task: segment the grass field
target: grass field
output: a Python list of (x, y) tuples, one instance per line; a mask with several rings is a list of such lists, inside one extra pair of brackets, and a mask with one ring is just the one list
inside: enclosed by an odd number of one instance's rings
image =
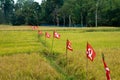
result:
[[(108, 27), (88, 28), (71, 28), (61, 27), (63, 28), (57, 27), (46, 27), (44, 26), (38, 28), (44, 32), (42, 33), (48, 32), (52, 35), (53, 34), (53, 30), (55, 30), (61, 35), (61, 39), (54, 39), (53, 50), (51, 54), (52, 38), (52, 37), (50, 39), (46, 39), (46, 43), (44, 35), (38, 38), (38, 33), (37, 31), (33, 31), (30, 26), (13, 26), (1, 25), (0, 28), (0, 76), (0, 80), (86, 80), (86, 77), (90, 80), (106, 80), (105, 70), (104, 69), (101, 56), (101, 53), (104, 53), (106, 62), (111, 72), (111, 76), (112, 80), (119, 80), (120, 78), (120, 59), (119, 61), (120, 55), (120, 28)], [(94, 61), (92, 63), (89, 59), (88, 61), (88, 69), (86, 70), (86, 60), (87, 62), (86, 53), (86, 43), (89, 42), (95, 50), (97, 56), (96, 56)], [(67, 65), (65, 59), (66, 59), (65, 55), (66, 49), (65, 50), (66, 44), (66, 39), (68, 39), (72, 42), (73, 52), (69, 51), (68, 50), (68, 54)], [(86, 76), (86, 72), (87, 70), (87, 76)]]

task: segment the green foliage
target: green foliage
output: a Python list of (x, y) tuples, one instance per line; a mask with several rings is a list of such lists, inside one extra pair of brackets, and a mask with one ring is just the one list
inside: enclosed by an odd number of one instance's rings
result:
[(13, 0), (0, 0), (0, 18), (1, 16), (0, 24), (5, 24), (22, 25), (49, 25), (66, 26), (89, 26), (97, 26), (97, 24), (100, 26), (120, 26), (119, 19), (120, 11), (120, 1), (118, 0), (81, 0), (43, 0), (41, 4), (38, 3), (33, 0), (18, 0), (15, 4)]
[(12, 24), (15, 25), (27, 24), (28, 25), (39, 25), (40, 23), (40, 18), (41, 14), (40, 16), (41, 9), (40, 5), (36, 2), (30, 1), (23, 1), (25, 0), (18, 2), (20, 1), (18, 1), (15, 6), (16, 7), (15, 10), (12, 20)]
[(46, 0), (48, 1), (43, 1), (42, 5), (41, 3), (42, 11), (42, 15), (44, 16), (41, 16), (43, 21), (46, 21), (41, 24), (45, 24), (56, 25), (57, 23), (57, 19), (59, 16), (59, 10), (63, 4), (63, 1), (65, 0)]
[(2, 15), (1, 19), (2, 17), (2, 19), (0, 23), (2, 23), (9, 24), (11, 19), (11, 17), (13, 14), (14, 4), (14, 0), (0, 0), (0, 15)]
[[(57, 11), (55, 11), (56, 9), (55, 5), (59, 5), (57, 3), (51, 2), (52, 0), (49, 1), (44, 1), (41, 6), (43, 7), (43, 14), (45, 13), (44, 17), (44, 21), (48, 22), (47, 23), (56, 25), (56, 16), (60, 17), (59, 18), (59, 20), (60, 24), (65, 26), (66, 25), (71, 24), (73, 26), (95, 26), (95, 16), (96, 16), (95, 12), (97, 8), (97, 15), (98, 25), (102, 26), (106, 25), (106, 26), (110, 25), (115, 26), (119, 26), (120, 24), (117, 23), (113, 21), (107, 21), (110, 19), (114, 19), (113, 13), (111, 13), (113, 15), (111, 15), (108, 13), (110, 9), (111, 12), (115, 9), (120, 8), (115, 6), (119, 6), (120, 1), (116, 0), (115, 1), (107, 0), (94, 0), (90, 1), (86, 0), (65, 0), (62, 6), (57, 8)], [(117, 13), (119, 16), (119, 11)], [(117, 18), (115, 19), (120, 19), (118, 18)], [(111, 16), (109, 17), (106, 16)]]

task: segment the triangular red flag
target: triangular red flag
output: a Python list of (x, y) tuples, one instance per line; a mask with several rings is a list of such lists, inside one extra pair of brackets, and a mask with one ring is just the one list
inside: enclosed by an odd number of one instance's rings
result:
[(72, 46), (71, 48), (71, 43), (68, 39), (66, 43), (66, 48), (71, 51), (73, 51)]
[(59, 34), (55, 31), (54, 30), (53, 37), (59, 39), (60, 38), (60, 34)]
[(41, 30), (38, 30), (38, 34), (41, 35), (43, 34)]
[(45, 36), (46, 38), (50, 38), (52, 36), (47, 32), (46, 31)]
[(102, 59), (104, 66), (106, 73), (107, 80), (111, 80), (110, 73), (109, 67), (108, 69), (106, 62), (105, 64), (104, 55), (105, 54), (102, 54)]
[(88, 42), (87, 44), (87, 51), (86, 49), (87, 58), (88, 58), (92, 61), (93, 61), (96, 55), (95, 51), (94, 50), (90, 44)]

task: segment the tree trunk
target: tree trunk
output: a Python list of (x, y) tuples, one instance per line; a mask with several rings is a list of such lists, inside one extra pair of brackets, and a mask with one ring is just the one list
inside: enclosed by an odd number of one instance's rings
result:
[(66, 21), (65, 20), (65, 16), (63, 16), (63, 26), (65, 26)]
[[(88, 13), (89, 12), (85, 12), (85, 26), (88, 27)], [(86, 10), (88, 11), (88, 9)]]
[(98, 25), (98, 20), (97, 22), (98, 18), (98, 2), (97, 0), (96, 6), (95, 17), (95, 27), (99, 26)]
[(59, 20), (58, 15), (56, 18), (57, 26), (59, 26)]
[(71, 15), (69, 15), (69, 27), (71, 27)]
[(95, 27), (97, 27), (97, 8), (96, 6), (95, 18)]
[(81, 11), (81, 27), (83, 27), (83, 15)]
[(57, 25), (56, 24), (55, 16), (54, 15), (52, 20), (53, 24), (53, 25)]

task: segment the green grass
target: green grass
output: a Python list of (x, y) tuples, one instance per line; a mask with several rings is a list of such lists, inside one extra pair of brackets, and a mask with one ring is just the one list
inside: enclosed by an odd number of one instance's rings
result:
[[(89, 42), (95, 49), (99, 49), (112, 48), (120, 48), (120, 34), (119, 30), (118, 32), (110, 32), (112, 31), (108, 32), (78, 32), (82, 30), (80, 30), (76, 31), (58, 31), (59, 34), (61, 34), (61, 39), (54, 39), (54, 45), (53, 50), (61, 53), (65, 53), (66, 41), (66, 39), (68, 39), (72, 42), (72, 46), (74, 50), (74, 52), (77, 51), (84, 51), (86, 50), (85, 46), (86, 48), (86, 43)], [(52, 43), (52, 39), (48, 40), (47, 38), (47, 40), (49, 43), (50, 44)], [(52, 35), (52, 32), (51, 33)]]
[[(62, 59), (64, 61), (65, 56), (64, 55), (66, 51), (65, 46), (66, 48), (66, 39), (68, 39), (72, 42), (72, 46), (74, 51), (72, 52), (69, 51), (68, 53), (69, 58), (67, 59), (69, 60), (71, 64), (67, 65), (67, 70), (66, 72), (70, 70), (70, 72), (66, 73), (73, 77), (74, 80), (77, 76), (77, 80), (81, 79), (80, 78), (81, 72), (81, 68), (83, 69), (83, 73), (85, 73), (86, 69), (86, 43), (88, 42), (92, 45), (95, 50), (97, 55), (94, 62), (89, 61), (88, 66), (88, 79), (91, 80), (105, 80), (106, 78), (101, 57), (101, 53), (103, 53), (105, 54), (105, 58), (109, 68), (110, 68), (111, 72), (111, 76), (113, 80), (118, 80), (120, 78), (119, 75), (120, 74), (119, 72), (120, 68), (118, 68), (119, 66), (119, 60), (120, 40), (120, 29), (118, 28), (88, 28), (82, 29), (76, 28), (72, 29), (68, 28), (68, 30), (64, 29), (63, 30), (58, 29), (57, 31), (60, 35), (61, 33), (61, 39), (54, 39), (54, 43), (53, 52), (57, 53), (61, 53), (61, 54), (63, 58), (59, 57), (61, 58), (58, 57), (58, 60), (56, 60), (59, 65), (61, 65), (62, 62), (63, 64)], [(52, 41), (52, 39), (47, 39), (47, 43), (48, 42), (50, 46), (48, 47), (51, 47)], [(52, 34), (52, 31), (50, 31), (48, 32)], [(118, 64), (113, 64), (116, 63)]]
[(43, 47), (41, 43), (38, 41), (37, 36), (36, 34), (38, 34), (34, 31), (0, 31), (0, 38), (1, 36), (0, 41), (0, 52), (1, 50), (0, 55), (9, 54), (19, 53), (23, 53), (26, 52), (24, 53), (28, 52), (26, 53), (33, 52), (37, 52), (41, 50), (39, 49)]
[[(49, 66), (54, 69), (53, 72), (54, 74), (54, 71), (56, 75), (52, 77), (52, 75), (48, 75), (50, 79), (46, 79), (47, 77), (48, 76), (43, 76), (46, 77), (41, 79), (45, 80), (53, 80), (57, 79), (63, 80), (66, 76), (66, 80), (85, 80), (86, 78), (86, 59), (87, 61), (86, 54), (86, 43), (89, 42), (95, 50), (97, 55), (94, 61), (92, 63), (89, 59), (88, 62), (88, 67), (87, 71), (88, 77), (89, 80), (106, 80), (105, 72), (102, 61), (101, 57), (101, 53), (104, 53), (106, 62), (111, 72), (111, 76), (112, 80), (119, 80), (120, 78), (120, 70), (119, 66), (120, 62), (119, 60), (120, 56), (119, 54), (120, 48), (120, 28), (108, 27), (103, 27), (105, 28), (100, 27), (96, 28), (71, 28), (61, 27), (63, 28), (57, 27), (50, 27), (40, 26), (39, 29), (43, 31), (43, 33), (47, 31), (52, 35), (53, 34), (53, 30), (55, 30), (61, 35), (61, 39), (54, 39), (53, 49), (52, 49), (55, 55), (54, 57), (50, 51), (51, 51), (52, 39), (52, 36), (50, 39), (46, 39), (46, 46), (45, 43), (45, 38), (43, 35), (42, 37), (38, 39), (37, 32), (38, 31), (32, 31), (31, 27), (29, 26), (18, 26), (20, 27), (14, 26), (9, 26), (1, 25), (0, 28), (0, 56), (1, 54), (0, 60), (1, 58), (0, 66), (3, 66), (5, 63), (4, 69), (0, 67), (3, 73), (1, 73), (2, 75), (0, 78), (3, 80), (7, 80), (5, 79), (10, 77), (14, 77), (6, 73), (10, 73), (10, 68), (13, 67), (14, 71), (13, 73), (15, 78), (12, 80), (22, 80), (20, 79), (27, 80), (37, 80), (35, 76), (38, 74), (38, 76), (39, 78), (44, 75), (44, 64), (42, 67), (43, 72), (40, 73), (42, 75), (39, 75), (40, 74), (35, 72), (36, 71), (31, 72), (32, 67), (29, 70), (29, 66), (33, 65), (33, 63), (37, 66), (39, 66), (39, 63), (35, 61), (37, 61), (39, 57), (42, 58), (36, 54), (33, 55), (32, 53), (39, 53), (46, 61), (45, 63), (43, 60), (43, 64), (46, 63), (48, 68)], [(68, 55), (67, 66), (66, 63), (65, 50), (66, 44), (66, 39), (68, 39), (72, 42), (73, 52), (69, 51), (68, 50)], [(14, 62), (14, 60), (16, 65), (22, 65), (22, 63), (25, 62), (27, 67), (23, 67), (24, 69), (21, 68), (17, 66), (8, 66), (8, 65), (13, 63)], [(22, 55), (27, 57), (23, 62), (23, 59), (20, 64), (17, 60), (12, 58), (18, 58), (20, 55), (20, 60)], [(18, 74), (16, 70), (14, 69), (19, 69), (21, 74)], [(31, 79), (31, 75), (29, 76), (25, 74), (32, 74), (33, 79), (32, 77)], [(47, 73), (48, 73), (52, 72), (48, 70)], [(31, 55), (26, 55), (26, 53), (30, 54)], [(34, 55), (36, 55), (37, 59), (36, 59)], [(36, 73), (36, 75), (33, 75), (33, 73)], [(48, 54), (46, 55), (42, 56), (44, 55), (42, 54)], [(38, 68), (37, 67), (38, 71), (39, 72), (40, 72)], [(8, 58), (6, 60), (5, 56), (6, 57)], [(5, 62), (9, 61), (8, 62), (8, 63)], [(17, 76), (20, 75), (20, 77)]]

